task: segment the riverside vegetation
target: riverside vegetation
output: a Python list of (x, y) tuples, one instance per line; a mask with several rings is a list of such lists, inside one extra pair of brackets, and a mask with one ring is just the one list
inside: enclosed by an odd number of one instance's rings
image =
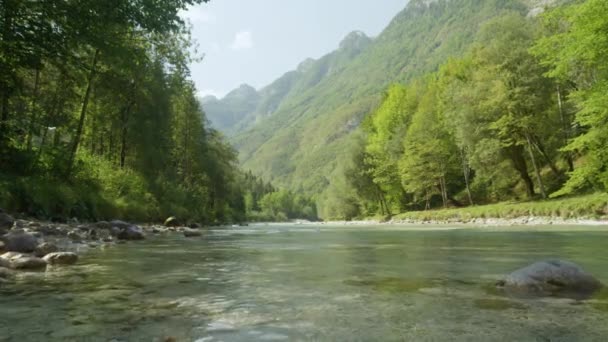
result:
[[(606, 50), (607, 5), (602, 1), (469, 0), (411, 1), (379, 37), (371, 38), (360, 32), (349, 34), (336, 51), (316, 61), (310, 59), (260, 92), (244, 85), (224, 99), (198, 99), (187, 66), (198, 58), (190, 54), (189, 28), (178, 12), (203, 0), (174, 0), (166, 2), (78, 2), (49, 1), (41, 3), (3, 2), (0, 77), (0, 208), (48, 220), (65, 220), (71, 216), (90, 221), (118, 219), (154, 223), (174, 214), (188, 222), (210, 223), (297, 219), (351, 219), (494, 203), (542, 200), (542, 214), (603, 217), (607, 208), (604, 194), (608, 185), (606, 143)], [(535, 210), (511, 210), (509, 205), (499, 205), (488, 211), (472, 208), (467, 215), (535, 215)], [(574, 210), (560, 209), (563, 197), (587, 195)], [(207, 121), (204, 107), (214, 123), (229, 136), (229, 141)]]
[(206, 224), (246, 221), (248, 208), (251, 219), (283, 220), (295, 217), (317, 217), (307, 201), (287, 191), (282, 192), (238, 169), (236, 153), (219, 132), (210, 127), (195, 96), (196, 91), (187, 66), (198, 58), (189, 53), (191, 45), (188, 26), (179, 16), (180, 11), (207, 0), (135, 1), (55, 1), (27, 2), (7, 0), (1, 3), (0, 22), (0, 207), (8, 211), (50, 220), (64, 220), (74, 217), (91, 220), (119, 218), (144, 222), (157, 222), (171, 215)]
[[(529, 202), (541, 201), (544, 215), (601, 217), (606, 215), (606, 199), (603, 195), (583, 197), (575, 210), (560, 210), (563, 198), (607, 192), (606, 119), (606, 35), (608, 7), (605, 1), (535, 1), (531, 0), (479, 1), (474, 0), (412, 1), (379, 36), (372, 39), (359, 32), (349, 35), (337, 50), (318, 60), (309, 60), (259, 92), (244, 85), (221, 100), (206, 97), (210, 118), (230, 135), (244, 166), (276, 184), (313, 196), (323, 219), (340, 220), (393, 215), (431, 209), (467, 207), (505, 202), (523, 202), (517, 213), (533, 216), (538, 206)], [(499, 205), (485, 212), (507, 217), (511, 215), (510, 205)], [(484, 209), (471, 209), (469, 213), (482, 213)], [(434, 216), (433, 211), (419, 215)]]

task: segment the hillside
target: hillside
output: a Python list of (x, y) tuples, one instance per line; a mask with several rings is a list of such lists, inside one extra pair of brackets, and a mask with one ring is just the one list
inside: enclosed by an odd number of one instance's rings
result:
[(330, 77), (349, 63), (371, 44), (372, 40), (363, 33), (358, 31), (354, 31), (345, 37), (341, 43), (339, 49), (317, 60), (311, 58), (301, 62), (297, 69), (288, 72), (269, 85), (258, 91), (248, 85), (243, 85), (231, 92), (222, 99), (218, 99), (212, 96), (201, 99), (206, 113), (213, 126), (228, 136), (232, 136), (247, 130), (262, 122), (266, 118), (271, 116), (280, 109), (282, 103), (290, 97), (314, 87), (326, 77)]
[[(514, 0), (466, 0), (432, 1), (414, 0), (393, 19), (389, 26), (376, 38), (372, 40), (357, 33), (350, 34), (334, 52), (316, 61), (304, 61), (296, 71), (292, 71), (261, 91), (255, 110), (249, 108), (238, 123), (224, 131), (234, 135), (231, 140), (240, 152), (240, 159), (244, 167), (278, 185), (312, 194), (321, 193), (327, 186), (341, 159), (347, 156), (353, 133), (366, 115), (378, 105), (387, 86), (395, 82), (404, 82), (433, 71), (451, 56), (459, 56), (469, 47), (482, 23), (506, 11), (515, 11), (526, 14), (535, 6), (544, 5), (546, 1), (525, 2)], [(216, 110), (208, 106), (204, 109), (212, 119)]]

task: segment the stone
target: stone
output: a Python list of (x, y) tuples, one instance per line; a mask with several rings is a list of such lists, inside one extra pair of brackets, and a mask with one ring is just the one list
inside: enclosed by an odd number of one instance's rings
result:
[[(41, 269), (46, 267), (46, 263), (43, 259), (23, 254), (18, 253), (14, 253), (9, 252), (2, 255), (2, 258), (9, 261), (10, 265), (9, 265), (11, 269), (26, 270), (30, 270)], [(10, 258), (4, 257), (10, 253), (11, 253)]]
[(110, 222), (110, 228), (126, 229), (127, 228), (131, 226), (132, 226), (132, 224), (119, 220), (114, 220)]
[(41, 258), (47, 255), (48, 254), (56, 252), (60, 249), (54, 244), (48, 242), (44, 242), (36, 247), (35, 252), (34, 250), (34, 255)]
[(508, 294), (543, 297), (548, 296), (552, 296), (581, 299), (588, 298), (603, 287), (602, 283), (590, 274), (585, 271), (578, 265), (569, 261), (557, 260), (549, 260), (535, 263), (515, 271), (507, 276), (504, 280), (498, 282), (497, 286), (505, 290)]
[(6, 247), (3, 241), (0, 241), (0, 253), (2, 253), (6, 252)]
[(202, 232), (198, 230), (194, 229), (187, 228), (185, 229), (184, 229), (183, 233), (185, 237), (197, 237), (202, 236)]
[(6, 251), (11, 251), (23, 253), (29, 253), (33, 252), (38, 245), (37, 239), (34, 235), (26, 233), (21, 231), (22, 232), (12, 232), (3, 236), (1, 239), (4, 242)]
[(145, 236), (141, 229), (137, 226), (132, 225), (122, 229), (121, 228), (116, 237), (120, 240), (141, 240), (145, 239)]
[(56, 253), (51, 253), (45, 256), (43, 259), (47, 264), (52, 265), (70, 265), (75, 264), (78, 260), (78, 255), (74, 253), (70, 252), (54, 252)]
[(177, 227), (181, 225), (180, 221), (175, 217), (173, 216), (168, 218), (167, 218), (164, 223), (165, 226), (168, 227)]
[(199, 229), (202, 228), (201, 224), (197, 223), (191, 223), (189, 226), (189, 228), (195, 229)]
[(68, 231), (67, 237), (73, 242), (78, 243), (82, 242), (83, 239), (79, 232), (77, 230), (73, 230), (69, 232)]

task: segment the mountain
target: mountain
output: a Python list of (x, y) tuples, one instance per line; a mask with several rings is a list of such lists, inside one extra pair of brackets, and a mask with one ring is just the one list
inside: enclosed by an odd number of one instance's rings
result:
[(340, 48), (318, 60), (308, 59), (301, 63), (296, 70), (288, 72), (275, 81), (258, 92), (248, 85), (243, 85), (230, 93), (221, 100), (214, 97), (206, 97), (201, 100), (206, 114), (214, 127), (230, 137), (248, 129), (277, 112), (285, 99), (314, 87), (323, 79), (330, 76), (339, 71), (361, 53), (373, 40), (360, 31), (354, 31), (345, 37), (340, 44)]
[[(232, 130), (232, 142), (239, 151), (243, 166), (275, 184), (314, 194), (321, 193), (327, 186), (341, 159), (347, 157), (352, 135), (367, 114), (377, 106), (386, 87), (392, 83), (407, 81), (433, 71), (450, 57), (462, 55), (471, 45), (481, 24), (489, 19), (507, 11), (517, 11), (524, 14), (536, 12), (550, 1), (546, 0), (412, 0), (377, 38), (371, 39), (359, 32), (350, 33), (340, 44), (338, 49), (318, 60), (306, 60), (294, 71), (288, 73), (258, 93), (260, 100), (253, 112), (249, 111)], [(211, 118), (214, 110), (207, 106), (205, 110)]]
[(232, 91), (220, 100), (213, 96), (208, 96), (199, 100), (202, 104), (208, 118), (216, 129), (225, 132), (229, 132), (240, 122), (250, 115), (254, 111), (261, 99), (256, 89), (246, 84), (244, 84)]

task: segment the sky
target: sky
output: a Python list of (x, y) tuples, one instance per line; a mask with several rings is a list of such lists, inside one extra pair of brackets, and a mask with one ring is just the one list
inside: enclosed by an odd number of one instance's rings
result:
[(285, 73), (296, 68), (299, 63), (310, 57), (318, 58), (336, 49), (343, 38), (349, 33), (356, 30), (364, 31), (368, 36), (377, 36), (406, 5), (408, 0), (255, 0), (211, 0), (211, 2), (193, 7), (182, 14), (192, 25), (192, 35), (198, 46), (198, 56), (204, 54), (204, 59), (191, 66), (192, 77), (195, 82), (200, 95), (214, 95), (220, 97), (244, 83), (249, 84), (259, 89), (267, 85)]

